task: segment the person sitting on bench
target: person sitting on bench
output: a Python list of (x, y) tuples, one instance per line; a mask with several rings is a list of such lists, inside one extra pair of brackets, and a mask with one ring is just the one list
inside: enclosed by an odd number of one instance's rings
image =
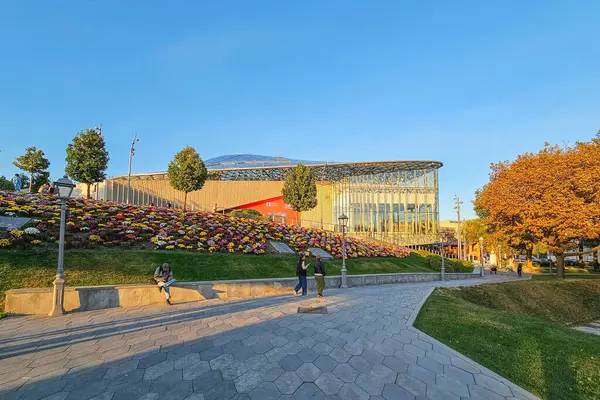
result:
[(172, 269), (169, 264), (164, 263), (155, 270), (154, 277), (154, 281), (159, 287), (159, 292), (164, 290), (167, 304), (171, 305), (170, 298), (170, 285), (177, 281), (173, 277)]

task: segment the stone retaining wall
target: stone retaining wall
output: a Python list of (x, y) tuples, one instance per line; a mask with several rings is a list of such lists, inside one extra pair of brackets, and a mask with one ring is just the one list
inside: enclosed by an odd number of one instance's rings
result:
[[(209, 299), (248, 298), (290, 294), (297, 282), (297, 278), (275, 278), (271, 279), (237, 280), (206, 282), (183, 282), (174, 284), (171, 288), (172, 302), (185, 302)], [(78, 287), (65, 287), (64, 307), (66, 311), (83, 311), (117, 307), (130, 307), (164, 303), (165, 297), (156, 286), (147, 284)], [(6, 291), (5, 311), (18, 314), (48, 314), (52, 304), (52, 288), (37, 288), (33, 289), (17, 289)], [(442, 279), (439, 273), (400, 273), (392, 274), (349, 275), (347, 281), (349, 287), (385, 284), (438, 281)], [(479, 276), (469, 273), (445, 273), (446, 280), (477, 278)], [(327, 276), (326, 281), (326, 288), (341, 288), (341, 276)], [(316, 286), (314, 278), (308, 277), (308, 291), (314, 291)]]

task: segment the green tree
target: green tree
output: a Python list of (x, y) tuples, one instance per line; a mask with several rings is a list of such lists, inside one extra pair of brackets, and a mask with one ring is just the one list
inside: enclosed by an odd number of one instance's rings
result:
[(310, 169), (302, 164), (299, 164), (295, 167), (294, 167), (287, 177), (282, 192), (284, 201), (292, 207), (292, 209), (298, 212), (308, 211), (316, 207), (318, 203), (316, 183)]
[(46, 171), (40, 173), (35, 175), (33, 180), (32, 187), (32, 192), (37, 192), (42, 185), (46, 184), (50, 184), (50, 173)]
[(26, 152), (24, 155), (17, 157), (13, 163), (16, 167), (30, 174), (29, 185), (29, 191), (32, 192), (32, 185), (36, 174), (40, 174), (49, 168), (50, 164), (49, 160), (43, 156), (46, 154), (41, 150), (37, 150), (35, 146), (25, 148)]
[(11, 181), (7, 179), (3, 176), (0, 176), (0, 190), (13, 191), (15, 190), (15, 186), (14, 185)]
[(203, 161), (194, 148), (188, 146), (175, 155), (174, 159), (169, 163), (168, 170), (168, 177), (171, 185), (174, 189), (185, 192), (183, 210), (186, 211), (188, 193), (194, 191), (202, 189), (207, 178), (207, 171)]
[(30, 181), (29, 177), (27, 175), (23, 174), (19, 174), (21, 177), (21, 188), (29, 187)]
[(87, 184), (87, 198), (90, 198), (90, 188), (91, 184), (103, 181), (106, 177), (105, 173), (109, 159), (109, 155), (105, 148), (105, 142), (100, 130), (93, 129), (85, 129), (78, 134), (68, 146), (66, 159), (67, 165), (65, 171), (72, 178), (76, 181)]

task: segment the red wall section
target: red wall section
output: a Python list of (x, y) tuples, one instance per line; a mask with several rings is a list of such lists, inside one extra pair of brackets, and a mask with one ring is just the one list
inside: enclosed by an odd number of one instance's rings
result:
[(251, 203), (235, 207), (234, 209), (253, 209), (266, 216), (272, 217), (273, 220), (288, 224), (297, 224), (299, 219), (300, 213), (295, 211), (283, 201), (283, 196), (280, 196), (272, 198), (266, 199)]

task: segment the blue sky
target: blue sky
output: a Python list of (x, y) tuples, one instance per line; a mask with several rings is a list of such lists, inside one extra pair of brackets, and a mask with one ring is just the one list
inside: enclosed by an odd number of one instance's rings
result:
[(132, 170), (137, 173), (164, 170), (176, 152), (186, 145), (194, 146), (205, 159), (228, 153), (253, 153), (305, 159), (340, 161), (427, 159), (444, 161), (440, 174), (441, 219), (453, 218), (452, 197), (455, 191), (464, 199), (467, 216), (473, 216), (470, 205), (474, 190), (486, 182), (490, 163), (542, 148), (544, 142), (559, 143), (590, 139), (600, 127), (600, 2), (594, 1), (306, 1), (37, 1), (0, 2), (0, 175), (10, 176), (16, 172), (11, 162), (31, 144), (43, 149), (50, 159), (53, 179), (63, 174), (66, 145), (79, 130), (102, 123), (110, 157), (109, 176), (127, 173), (128, 149), (134, 131), (140, 136)]

